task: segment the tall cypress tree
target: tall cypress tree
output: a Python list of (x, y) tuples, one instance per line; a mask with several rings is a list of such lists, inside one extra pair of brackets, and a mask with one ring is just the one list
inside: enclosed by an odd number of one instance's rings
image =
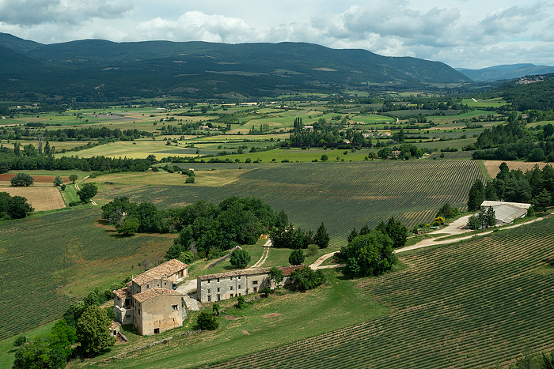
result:
[(478, 210), (485, 199), (485, 189), (483, 183), (478, 178), (474, 183), (470, 189), (467, 204), (470, 211)]

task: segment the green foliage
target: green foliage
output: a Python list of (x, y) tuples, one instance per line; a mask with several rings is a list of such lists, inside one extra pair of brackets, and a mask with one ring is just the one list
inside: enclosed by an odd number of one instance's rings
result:
[(54, 186), (61, 186), (64, 182), (61, 176), (57, 175), (53, 181)]
[(308, 245), (306, 256), (310, 256), (309, 257), (313, 256), (317, 254), (319, 250), (319, 247), (315, 244), (312, 244)]
[(22, 335), (17, 337), (16, 338), (14, 341), (14, 346), (16, 346), (17, 347), (22, 345), (27, 342), (27, 340), (26, 336)]
[(107, 203), (101, 207), (102, 211), (102, 219), (106, 220), (108, 224), (117, 225), (121, 224), (126, 216), (133, 214), (136, 210), (137, 206), (135, 203), (131, 203), (127, 197), (118, 197), (111, 201), (112, 202)]
[(490, 206), (485, 210), (481, 210), (478, 215), (474, 215), (469, 218), (467, 226), (471, 229), (476, 230), (478, 229), (491, 227), (496, 225), (496, 218), (494, 210), (492, 206)]
[(435, 217), (442, 217), (446, 219), (454, 218), (455, 217), (459, 215), (459, 209), (454, 207), (451, 207), (449, 203), (447, 202), (443, 204), (437, 213)]
[(269, 271), (269, 278), (277, 285), (282, 282), (284, 278), (284, 274), (282, 270), (276, 267), (271, 267)]
[(67, 360), (73, 353), (73, 347), (77, 340), (75, 328), (71, 327), (62, 319), (56, 323), (49, 334), (38, 336), (26, 343), (21, 343), (16, 351), (13, 369), (24, 369), (47, 368), (52, 369), (65, 368)]
[(216, 319), (213, 315), (207, 312), (201, 311), (198, 316), (195, 324), (194, 327), (197, 330), (216, 330), (219, 326), (219, 324)]
[(23, 197), (19, 196), (11, 196), (6, 192), (0, 192), (0, 220), (7, 219), (20, 219), (24, 218), (29, 214), (33, 212), (34, 210), (27, 201), (27, 199)]
[(267, 298), (271, 292), (272, 291), (270, 287), (267, 286), (263, 288), (260, 292), (264, 294), (264, 298), (265, 297)]
[[(377, 225), (376, 230), (380, 231), (384, 234), (388, 235), (392, 241), (393, 248), (399, 248), (404, 246), (407, 240), (408, 231), (407, 227), (403, 226), (401, 222), (397, 220), (393, 217), (390, 217), (387, 222), (388, 223), (381, 222)], [(361, 235), (369, 233), (360, 231)]]
[(95, 356), (102, 353), (115, 344), (115, 339), (111, 334), (109, 327), (111, 322), (105, 311), (94, 305), (93, 305), (86, 308), (76, 325), (76, 330), (77, 338), (80, 343), (80, 351), (85, 356)]
[(25, 173), (16, 173), (18, 174), (10, 179), (11, 186), (18, 187), (27, 187), (33, 184), (34, 180), (29, 174)]
[(80, 190), (76, 192), (82, 202), (85, 203), (89, 201), (95, 196), (96, 196), (98, 190), (97, 186), (92, 183), (87, 183), (83, 185), (82, 185)]
[(131, 235), (137, 232), (139, 228), (140, 224), (139, 220), (131, 216), (127, 216), (120, 225), (116, 225), (116, 229), (119, 234), (126, 235), (126, 236)]
[(290, 278), (291, 287), (296, 290), (303, 291), (309, 290), (314, 288), (326, 282), (326, 278), (321, 270), (314, 271), (310, 267), (306, 267), (299, 269), (297, 269), (291, 273)]
[(237, 301), (236, 307), (239, 309), (245, 308), (247, 304), (244, 297), (242, 296), (238, 296)]
[(389, 236), (378, 230), (374, 230), (366, 234), (357, 236), (345, 246), (341, 247), (340, 253), (337, 255), (339, 259), (344, 260), (347, 264), (345, 271), (346, 274), (352, 277), (365, 276), (376, 276), (390, 270), (397, 260), (397, 258), (392, 249), (393, 243)]
[(330, 237), (323, 223), (323, 221), (320, 226), (319, 226), (313, 239), (315, 245), (316, 244), (319, 248), (323, 249), (328, 247), (330, 239)]
[(251, 257), (247, 251), (239, 249), (235, 249), (231, 254), (230, 258), (230, 262), (234, 267), (239, 268), (244, 268), (247, 266), (251, 259)]
[(481, 180), (476, 180), (471, 187), (469, 192), (467, 205), (469, 211), (478, 210), (481, 204), (485, 199), (485, 189)]
[(214, 303), (212, 307), (212, 310), (215, 316), (219, 316), (220, 314), (220, 310), (221, 308), (219, 304), (215, 303)]
[(288, 260), (291, 265), (300, 265), (304, 262), (305, 258), (304, 254), (302, 250), (303, 249), (296, 249), (291, 252), (291, 253)]
[(72, 181), (73, 184), (75, 184), (75, 182), (78, 178), (78, 175), (76, 174), (72, 174), (69, 176), (69, 180)]

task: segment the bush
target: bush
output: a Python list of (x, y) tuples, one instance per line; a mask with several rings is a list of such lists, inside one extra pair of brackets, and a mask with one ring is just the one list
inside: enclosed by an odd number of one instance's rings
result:
[(304, 262), (305, 258), (303, 251), (300, 249), (296, 249), (291, 252), (291, 253), (288, 260), (291, 265), (300, 265)]
[(248, 252), (245, 251), (240, 249), (236, 249), (231, 253), (230, 260), (231, 265), (232, 265), (238, 268), (245, 268), (251, 260), (251, 257)]
[(185, 181), (185, 183), (195, 183), (195, 177), (191, 176), (189, 177), (187, 177)]
[(196, 323), (194, 327), (197, 330), (215, 330), (218, 328), (219, 324), (216, 319), (213, 315), (207, 312), (200, 312), (200, 314), (198, 315)]
[(303, 267), (305, 268), (295, 270), (291, 274), (290, 278), (292, 287), (297, 290), (302, 291), (312, 289), (324, 283), (326, 279), (322, 271), (320, 270), (315, 271), (308, 267)]
[(11, 185), (15, 187), (18, 186), (24, 186), (26, 187), (31, 185), (34, 183), (34, 179), (28, 174), (26, 173), (19, 173), (14, 177), (12, 177), (10, 181)]

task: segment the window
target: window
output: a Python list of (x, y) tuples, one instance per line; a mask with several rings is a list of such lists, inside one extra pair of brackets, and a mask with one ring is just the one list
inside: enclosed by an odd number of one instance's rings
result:
[(210, 279), (209, 280), (208, 278), (207, 283), (210, 283)]
[(217, 294), (217, 301), (220, 301), (221, 297), (220, 299), (220, 294)]
[(253, 285), (257, 285), (258, 283), (258, 281), (256, 280), (252, 282)]
[(211, 297), (209, 294), (207, 297), (207, 301), (210, 302), (211, 302)]
[(230, 294), (230, 298), (233, 298), (235, 296), (232, 294)]
[(148, 290), (150, 288), (148, 283), (146, 287), (147, 287)]
[(231, 282), (233, 279), (233, 277), (231, 275), (229, 279)]
[(217, 282), (220, 282), (220, 278), (217, 278)]
[(207, 292), (209, 295), (211, 293), (211, 289), (208, 289)]
[(240, 274), (238, 277), (238, 280), (242, 279), (241, 278)]
[(172, 310), (174, 311), (178, 311), (178, 305), (172, 305)]
[(233, 286), (230, 286), (230, 290), (232, 291), (233, 290)]
[(154, 330), (154, 334), (159, 334), (160, 332), (159, 328), (155, 328)]
[(238, 285), (238, 289), (241, 289), (241, 285)]
[(217, 291), (218, 292), (220, 292), (220, 288), (218, 286)]

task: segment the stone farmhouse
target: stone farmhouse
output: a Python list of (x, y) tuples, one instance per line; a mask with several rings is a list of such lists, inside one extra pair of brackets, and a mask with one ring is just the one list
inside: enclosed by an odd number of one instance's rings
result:
[(141, 335), (149, 335), (159, 333), (182, 325), (187, 316), (183, 295), (175, 291), (177, 283), (185, 279), (188, 275), (187, 265), (178, 260), (172, 259), (136, 276), (123, 288), (114, 291), (114, 312), (117, 321), (122, 324), (133, 324)]
[[(257, 269), (249, 269), (199, 276), (197, 278), (197, 297), (199, 301), (203, 303), (220, 301), (247, 294), (260, 292), (263, 288), (268, 287), (274, 289), (278, 286), (270, 279), (269, 274), (270, 268), (259, 268)], [(277, 267), (283, 271), (284, 279), (279, 286), (285, 285), (288, 281), (292, 272), (299, 268), (303, 268), (304, 264), (299, 266)]]

